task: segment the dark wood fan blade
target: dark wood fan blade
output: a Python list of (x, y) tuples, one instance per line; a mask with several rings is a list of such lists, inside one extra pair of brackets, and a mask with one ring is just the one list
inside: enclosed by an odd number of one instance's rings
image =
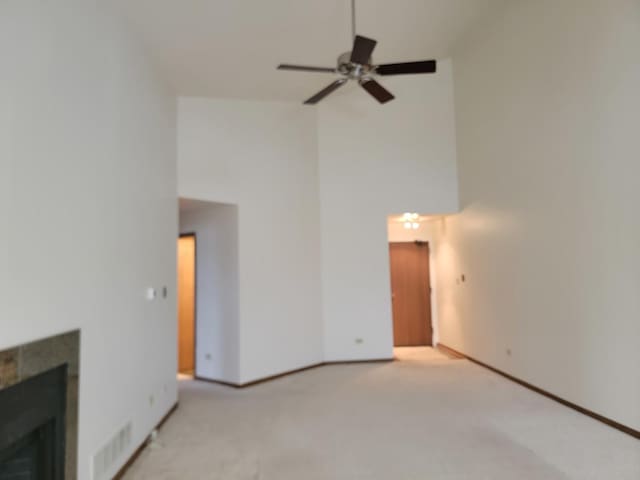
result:
[(305, 101), (304, 104), (312, 105), (317, 103), (324, 98), (343, 85), (348, 80), (341, 78), (332, 83), (328, 86), (316, 94)]
[(366, 79), (360, 82), (360, 84), (364, 89), (381, 103), (385, 103), (395, 98), (392, 94), (376, 81), (372, 79)]
[(369, 64), (371, 57), (373, 51), (378, 41), (362, 36), (356, 35), (350, 59), (351, 62), (364, 65)]
[(428, 60), (426, 61), (422, 61), (398, 63), (380, 65), (376, 67), (375, 72), (380, 75), (416, 74), (427, 73), (435, 73), (437, 69), (437, 64), (436, 60)]
[(335, 68), (324, 67), (306, 66), (295, 65), (287, 64), (281, 64), (276, 68), (280, 70), (302, 71), (311, 72), (333, 73), (337, 72)]

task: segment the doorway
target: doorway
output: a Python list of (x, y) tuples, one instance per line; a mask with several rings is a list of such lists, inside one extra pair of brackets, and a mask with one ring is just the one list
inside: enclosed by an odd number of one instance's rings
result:
[(389, 244), (392, 299), (394, 346), (431, 346), (433, 342), (433, 331), (432, 322), (429, 253), (429, 243), (421, 241), (413, 242), (393, 242)]
[(194, 375), (195, 369), (195, 311), (196, 289), (196, 239), (195, 234), (186, 234), (179, 237), (177, 244), (177, 275), (178, 297), (178, 373), (188, 375)]

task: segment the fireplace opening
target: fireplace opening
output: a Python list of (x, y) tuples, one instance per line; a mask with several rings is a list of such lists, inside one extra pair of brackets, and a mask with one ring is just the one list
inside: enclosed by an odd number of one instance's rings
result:
[(0, 391), (0, 480), (64, 480), (65, 467), (67, 367), (65, 364), (30, 378)]
[(52, 422), (48, 422), (19, 441), (13, 446), (8, 448), (4, 455), (5, 459), (0, 459), (0, 479), (5, 480), (20, 480), (25, 479), (40, 478), (45, 475), (41, 470), (46, 470), (53, 452), (53, 435), (51, 434)]

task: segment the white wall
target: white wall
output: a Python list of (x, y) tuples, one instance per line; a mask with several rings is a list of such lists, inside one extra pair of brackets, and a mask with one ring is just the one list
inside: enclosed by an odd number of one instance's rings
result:
[[(78, 470), (80, 480), (89, 479), (90, 457), (125, 421), (133, 420), (134, 450), (176, 400), (175, 284), (176, 190), (175, 157), (175, 99), (149, 67), (145, 57), (119, 24), (90, 0), (59, 0), (55, 2), (28, 0), (7, 0), (0, 2), (0, 205), (0, 271), (2, 280), (0, 306), (0, 349), (70, 330), (81, 328), (81, 361)], [(145, 301), (145, 287), (167, 285), (171, 294), (168, 300)]]
[(435, 218), (427, 220), (420, 220), (418, 229), (409, 229), (405, 228), (403, 222), (398, 219), (402, 217), (398, 215), (388, 217), (387, 222), (387, 234), (389, 243), (396, 242), (434, 241), (434, 225), (438, 224), (440, 218)]
[[(566, 399), (636, 429), (640, 429), (640, 348), (640, 276), (640, 226), (636, 209), (640, 199), (640, 174), (638, 128), (640, 124), (640, 59), (640, 3), (636, 0), (544, 0), (506, 2), (505, 12), (482, 27), (463, 44), (454, 58), (460, 192), (464, 213), (446, 220), (438, 264), (447, 271), (440, 285), (440, 333), (442, 342)], [(468, 282), (456, 286), (455, 277), (464, 272)]]
[(321, 103), (318, 109), (318, 121), (321, 218), (322, 222), (322, 267), (325, 359), (331, 361), (342, 360), (392, 358), (393, 339), (391, 311), (387, 227), (387, 216), (407, 211), (437, 214), (457, 211), (456, 158), (451, 66), (449, 61), (441, 61), (437, 75), (401, 76), (381, 80), (396, 96), (396, 100), (381, 106), (367, 94), (353, 86)]
[(288, 103), (182, 98), (179, 103), (179, 194), (184, 197), (238, 205), (239, 227), (240, 378), (244, 382), (323, 361), (390, 358), (393, 346), (388, 257), (387, 216), (396, 212), (417, 211), (432, 214), (458, 211), (451, 64), (443, 60), (438, 74), (431, 76), (405, 76), (383, 81), (397, 95), (397, 100), (381, 107), (363, 91), (349, 86), (316, 108)]
[(238, 210), (236, 206), (207, 202), (197, 202), (190, 201), (182, 203), (180, 210), (180, 232), (196, 234), (196, 371), (196, 376), (230, 383), (240, 383), (239, 371), (240, 355), (239, 351), (238, 240)]
[(320, 317), (319, 210), (318, 203), (316, 117), (314, 110), (295, 104), (288, 103), (182, 98), (179, 103), (179, 194), (188, 198), (233, 204), (238, 205), (240, 354), (240, 379), (242, 383), (322, 361), (322, 326)]

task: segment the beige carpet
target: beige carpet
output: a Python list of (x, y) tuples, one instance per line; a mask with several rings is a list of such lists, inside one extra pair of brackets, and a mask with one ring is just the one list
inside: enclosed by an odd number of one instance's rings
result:
[(127, 473), (126, 479), (327, 480), (640, 480), (640, 441), (615, 430), (523, 388), (465, 360), (451, 360), (431, 349), (407, 349), (398, 353), (400, 360), (393, 363), (325, 366), (242, 390), (187, 380), (180, 381), (180, 407), (162, 429), (156, 445), (147, 449)]

